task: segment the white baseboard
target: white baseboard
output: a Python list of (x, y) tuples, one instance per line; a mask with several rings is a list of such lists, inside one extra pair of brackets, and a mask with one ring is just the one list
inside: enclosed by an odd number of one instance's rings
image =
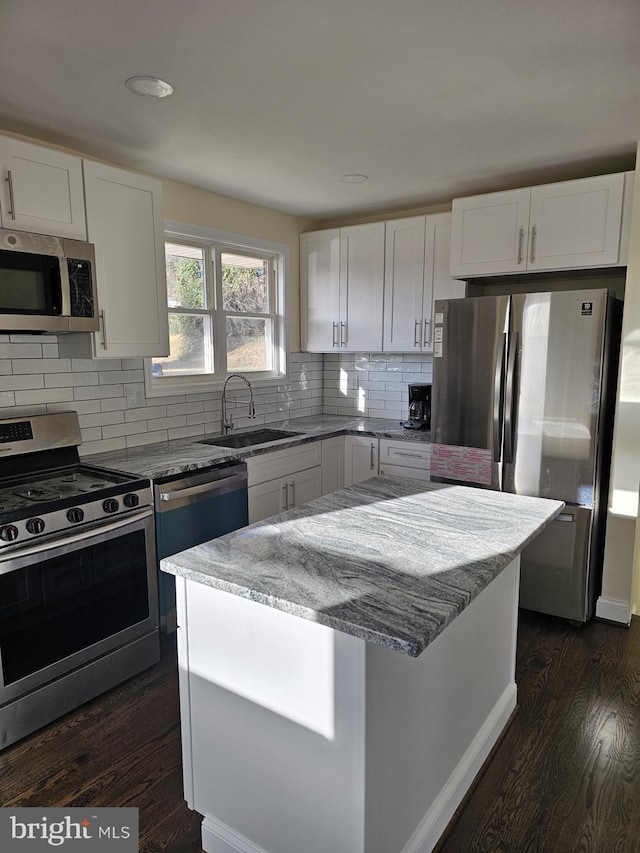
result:
[(604, 621), (617, 623), (628, 627), (630, 623), (632, 614), (629, 603), (625, 601), (608, 599), (599, 596), (596, 605), (596, 619)]
[(430, 853), (437, 843), (498, 739), (506, 726), (517, 704), (517, 689), (515, 683), (511, 683), (505, 690), (468, 748), (436, 800), (421, 821), (410, 839), (401, 853)]
[(210, 816), (205, 816), (203, 820), (201, 830), (203, 850), (207, 853), (269, 853), (262, 848), (258, 846), (222, 822)]

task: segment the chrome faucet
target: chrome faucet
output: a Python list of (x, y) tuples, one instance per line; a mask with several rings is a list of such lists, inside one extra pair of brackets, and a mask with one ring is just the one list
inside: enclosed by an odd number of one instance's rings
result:
[(221, 400), (221, 433), (225, 434), (235, 426), (233, 420), (227, 417), (226, 404), (226, 388), (229, 381), (235, 377), (244, 381), (248, 387), (250, 394), (249, 413), (248, 417), (255, 420), (255, 407), (253, 398), (252, 387), (248, 379), (243, 375), (239, 373), (231, 373), (226, 379), (223, 385)]

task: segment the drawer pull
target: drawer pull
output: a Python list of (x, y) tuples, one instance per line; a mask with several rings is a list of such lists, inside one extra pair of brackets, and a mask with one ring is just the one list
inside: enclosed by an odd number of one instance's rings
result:
[(405, 457), (416, 458), (420, 459), (424, 458), (422, 454), (418, 452), (396, 451), (395, 455)]

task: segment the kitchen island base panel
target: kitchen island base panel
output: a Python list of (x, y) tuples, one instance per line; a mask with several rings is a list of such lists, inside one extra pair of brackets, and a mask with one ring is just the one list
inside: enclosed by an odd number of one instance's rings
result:
[(433, 849), (516, 708), (515, 661), (519, 566), (517, 559), (501, 572), (416, 659), (269, 607), (178, 577), (178, 632), (185, 797), (190, 807), (203, 814), (202, 841), (206, 853), (301, 853), (427, 853)]

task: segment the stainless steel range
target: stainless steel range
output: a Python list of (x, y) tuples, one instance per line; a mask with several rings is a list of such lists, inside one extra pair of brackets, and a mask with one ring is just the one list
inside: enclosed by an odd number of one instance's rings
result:
[(81, 436), (76, 412), (68, 412), (0, 420), (0, 749), (158, 661), (159, 657), (157, 590), (152, 487), (149, 480), (84, 464), (78, 454)]

